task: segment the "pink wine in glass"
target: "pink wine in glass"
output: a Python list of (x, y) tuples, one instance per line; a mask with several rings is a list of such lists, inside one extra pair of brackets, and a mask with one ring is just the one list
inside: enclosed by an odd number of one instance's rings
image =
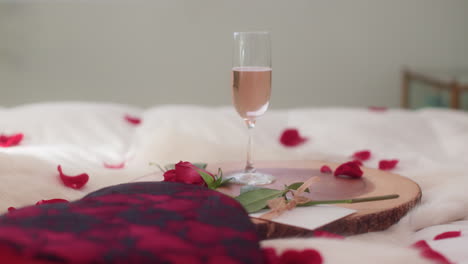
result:
[(252, 119), (254, 120), (265, 113), (268, 107), (271, 91), (271, 79), (272, 69), (269, 67), (233, 67), (233, 82), (232, 86), (233, 96), (233, 102), (236, 109), (240, 116), (245, 119)]

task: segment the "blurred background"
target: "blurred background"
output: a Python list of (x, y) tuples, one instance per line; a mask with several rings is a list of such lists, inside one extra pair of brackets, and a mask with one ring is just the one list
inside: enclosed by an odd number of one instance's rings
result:
[(462, 89), (468, 62), (468, 0), (291, 0), (211, 0), (105, 1), (101, 0), (35, 1), (0, 1), (0, 106), (12, 106), (43, 101), (101, 101), (122, 103), (145, 107), (168, 104), (230, 105), (231, 101), (230, 87), (232, 36), (233, 31), (268, 30), (272, 32), (273, 52), (273, 81), (272, 108), (335, 106), (379, 106), (398, 107), (407, 100), (402, 92), (402, 79), (411, 75), (402, 75), (402, 69), (424, 69), (429, 78), (446, 80), (435, 87), (449, 86), (443, 93), (420, 89), (423, 95), (413, 95), (421, 105), (452, 106), (454, 84), (460, 88), (457, 93), (461, 101), (466, 100)]

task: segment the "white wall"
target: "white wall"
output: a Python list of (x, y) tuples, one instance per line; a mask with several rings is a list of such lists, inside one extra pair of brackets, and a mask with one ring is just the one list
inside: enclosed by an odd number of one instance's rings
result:
[(8, 106), (40, 101), (75, 100), (110, 101), (146, 106), (167, 103), (184, 103), (213, 105), (230, 104), (231, 32), (239, 30), (272, 30), (274, 72), (272, 106), (276, 108), (288, 107), (332, 105), (336, 106), (399, 105), (399, 71), (403, 65), (444, 68), (468, 66), (468, 1), (464, 0), (210, 0), (107, 1), (99, 0), (37, 1), (5, 2), (0, 1), (0, 105)]

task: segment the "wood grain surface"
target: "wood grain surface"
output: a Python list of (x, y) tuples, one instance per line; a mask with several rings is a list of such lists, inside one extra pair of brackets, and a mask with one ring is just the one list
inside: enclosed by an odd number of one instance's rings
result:
[[(296, 182), (302, 182), (313, 176), (318, 176), (321, 180), (312, 185), (310, 192), (303, 195), (315, 200), (347, 199), (392, 194), (400, 195), (398, 199), (351, 204), (339, 204), (335, 205), (358, 210), (355, 213), (319, 228), (321, 230), (343, 235), (350, 235), (384, 230), (400, 220), (404, 215), (420, 201), (422, 195), (419, 186), (411, 180), (402, 176), (389, 172), (363, 167), (364, 175), (362, 179), (353, 179), (336, 177), (331, 174), (320, 173), (320, 166), (327, 165), (334, 169), (340, 164), (308, 160), (310, 161), (273, 161), (257, 162), (256, 166), (260, 172), (265, 172), (277, 176), (274, 183), (262, 186), (267, 188), (282, 189), (284, 185)], [(262, 239), (301, 236), (310, 236), (314, 231), (293, 226), (281, 224), (262, 219), (252, 218)], [(207, 170), (216, 172), (218, 168), (222, 168), (224, 175), (242, 170), (244, 164), (236, 162), (228, 163), (210, 164)], [(241, 185), (233, 185), (217, 189), (229, 195), (239, 195)]]

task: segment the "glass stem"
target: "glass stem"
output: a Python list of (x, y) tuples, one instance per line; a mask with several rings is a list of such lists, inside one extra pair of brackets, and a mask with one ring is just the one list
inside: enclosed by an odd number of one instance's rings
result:
[(255, 120), (247, 119), (246, 122), (248, 130), (248, 137), (247, 154), (247, 158), (245, 170), (246, 173), (254, 173), (257, 171), (256, 170), (253, 163), (253, 131), (255, 127)]

